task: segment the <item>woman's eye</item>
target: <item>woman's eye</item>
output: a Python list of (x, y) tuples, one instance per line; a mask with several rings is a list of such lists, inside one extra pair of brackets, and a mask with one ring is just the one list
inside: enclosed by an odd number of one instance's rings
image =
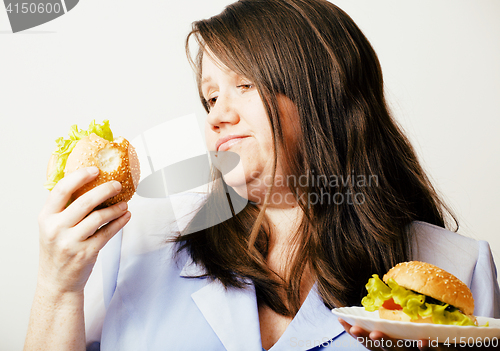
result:
[(214, 106), (217, 100), (217, 97), (213, 97), (205, 100), (208, 106), (211, 108)]
[(236, 87), (239, 88), (245, 91), (248, 90), (252, 89), (254, 86), (253, 84), (249, 83), (247, 84), (241, 84)]

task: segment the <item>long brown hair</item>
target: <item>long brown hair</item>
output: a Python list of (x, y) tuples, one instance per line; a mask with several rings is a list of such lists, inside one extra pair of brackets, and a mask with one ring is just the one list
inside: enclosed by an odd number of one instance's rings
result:
[[(264, 216), (255, 204), (248, 203), (243, 210), (222, 223), (194, 232), (197, 223), (205, 223), (212, 217), (216, 217), (221, 204), (231, 198), (219, 172), (214, 170), (215, 186), (185, 234), (178, 237), (179, 251), (186, 249), (195, 262), (205, 267), (208, 276), (219, 280), (227, 287), (242, 287), (250, 281), (255, 285), (258, 299), (282, 315), (294, 315), (300, 307), (300, 284), (306, 265), (317, 282), (318, 290), (326, 306), (359, 305), (364, 292), (364, 285), (372, 273), (383, 274), (394, 265), (411, 257), (411, 237), (407, 227), (412, 221), (419, 220), (445, 227), (445, 214), (451, 214), (437, 194), (423, 170), (410, 143), (389, 113), (384, 96), (382, 72), (377, 56), (367, 39), (349, 16), (336, 6), (324, 0), (241, 0), (228, 6), (222, 13), (209, 19), (195, 22), (186, 42), (188, 57), (192, 57), (189, 48), (190, 38), (194, 37), (199, 45), (198, 55), (192, 62), (196, 70), (199, 88), (201, 84), (201, 61), (206, 47), (227, 67), (252, 81), (257, 88), (266, 108), (274, 137), (275, 161), (279, 159), (284, 166), (285, 174), (309, 176), (307, 184), (289, 184), (305, 214), (294, 238), (294, 250), (290, 254), (285, 276), (278, 276), (266, 266), (269, 228)], [(296, 105), (299, 121), (299, 138), (292, 146), (283, 134), (283, 124), (291, 122), (279, 113), (277, 95), (284, 95)], [(200, 90), (201, 101), (208, 113), (209, 108)]]

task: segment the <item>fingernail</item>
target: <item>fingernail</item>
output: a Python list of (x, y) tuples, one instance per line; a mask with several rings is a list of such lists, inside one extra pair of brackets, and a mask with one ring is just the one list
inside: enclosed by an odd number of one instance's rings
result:
[(123, 202), (118, 205), (118, 206), (122, 211), (126, 210), (128, 206), (127, 203)]
[(121, 183), (116, 181), (113, 181), (113, 187), (117, 190), (115, 191), (120, 191), (122, 187)]
[(99, 168), (95, 166), (91, 166), (93, 167), (88, 167), (87, 169), (89, 173), (89, 174), (94, 176), (98, 174), (99, 172)]
[(132, 213), (128, 212), (124, 214), (123, 217), (123, 218), (127, 220), (130, 219), (131, 215), (131, 214)]

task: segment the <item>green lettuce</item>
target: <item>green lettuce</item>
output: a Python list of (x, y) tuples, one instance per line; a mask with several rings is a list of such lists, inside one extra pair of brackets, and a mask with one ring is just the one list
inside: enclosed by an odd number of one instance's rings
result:
[(44, 184), (44, 187), (49, 190), (52, 190), (59, 180), (64, 177), (64, 171), (68, 157), (79, 140), (93, 133), (100, 137), (109, 141), (113, 141), (113, 135), (109, 125), (109, 120), (104, 120), (102, 125), (96, 124), (94, 119), (87, 130), (79, 130), (77, 125), (72, 125), (68, 134), (70, 139), (65, 139), (62, 137), (56, 139), (57, 149), (52, 153), (58, 156), (56, 166), (53, 172), (49, 176), (47, 180)]
[(466, 325), (475, 326), (474, 322), (468, 317), (453, 307), (451, 311), (447, 311), (448, 304), (437, 304), (426, 302), (426, 295), (419, 294), (398, 285), (394, 280), (389, 278), (387, 286), (375, 273), (365, 286), (369, 294), (363, 298), (361, 302), (367, 311), (376, 311), (388, 300), (392, 298), (396, 304), (400, 305), (405, 313), (412, 319), (431, 317), (434, 324), (446, 324), (468, 326)]

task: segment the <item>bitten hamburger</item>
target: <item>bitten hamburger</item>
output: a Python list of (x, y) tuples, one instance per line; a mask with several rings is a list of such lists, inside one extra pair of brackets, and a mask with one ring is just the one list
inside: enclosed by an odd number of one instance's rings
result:
[(453, 275), (431, 264), (415, 261), (399, 263), (385, 274), (382, 281), (375, 273), (365, 286), (369, 294), (362, 299), (362, 305), (369, 311), (378, 311), (381, 319), (421, 323), (447, 324), (467, 326), (478, 325), (473, 315), (474, 307), (474, 300), (471, 292), (465, 284)]
[(102, 203), (98, 208), (107, 207), (123, 201), (129, 201), (135, 192), (140, 176), (140, 168), (138, 158), (134, 148), (127, 140), (121, 137), (114, 139), (109, 125), (109, 121), (105, 120), (101, 126), (93, 121), (90, 125), (88, 130), (78, 130), (77, 126), (73, 125), (69, 133), (69, 139), (60, 138), (56, 140), (57, 148), (53, 153), (47, 169), (47, 180), (44, 185), (48, 190), (52, 190), (59, 180), (65, 176), (83, 167), (97, 166), (100, 174), (92, 181), (79, 188), (73, 195), (72, 201), (98, 185), (113, 180), (119, 181), (122, 185), (122, 192)]

